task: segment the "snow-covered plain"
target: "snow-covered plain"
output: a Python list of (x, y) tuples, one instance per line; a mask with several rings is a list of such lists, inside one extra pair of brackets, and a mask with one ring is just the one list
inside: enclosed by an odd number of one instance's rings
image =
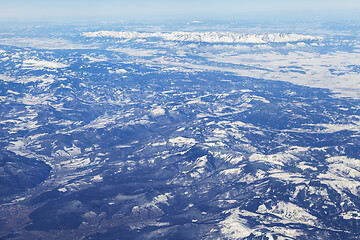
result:
[[(228, 64), (225, 66), (217, 67), (213, 65), (203, 64), (196, 62), (187, 62), (181, 61), (176, 57), (159, 57), (160, 53), (154, 50), (139, 48), (119, 48), (115, 50), (134, 56), (153, 56), (150, 62), (146, 60), (147, 64), (157, 64), (178, 67), (182, 66), (196, 70), (209, 70), (228, 71), (243, 76), (265, 79), (284, 81), (306, 86), (325, 88), (332, 90), (341, 96), (358, 98), (360, 90), (359, 72), (351, 71), (352, 66), (359, 64), (360, 51), (355, 42), (351, 45), (352, 51), (345, 51), (341, 49), (325, 53), (319, 52), (319, 49), (337, 46), (342, 43), (331, 42), (332, 36), (324, 36), (322, 32), (317, 35), (313, 35), (293, 33), (261, 33), (257, 34), (249, 33), (223, 32), (155, 32), (98, 31), (94, 32), (85, 32), (81, 35), (87, 38), (103, 39), (120, 39), (128, 41), (142, 40), (151, 43), (153, 38), (158, 38), (164, 41), (164, 45), (172, 43), (189, 43), (176, 47), (184, 54), (200, 56), (220, 64)], [(211, 43), (212, 45), (198, 46), (202, 43)]]

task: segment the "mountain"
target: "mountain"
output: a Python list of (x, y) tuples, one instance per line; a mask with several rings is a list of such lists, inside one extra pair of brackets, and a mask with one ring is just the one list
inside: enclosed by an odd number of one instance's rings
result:
[[(347, 50), (349, 60), (357, 54), (355, 45), (337, 35), (332, 38), (310, 39), (309, 35), (204, 33), (196, 32), (168, 33), (177, 40), (166, 40), (167, 33), (115, 31), (107, 35), (84, 26), (72, 29), (65, 26), (44, 33), (39, 26), (26, 33), (30, 38), (20, 41), (23, 33), (20, 29), (13, 41), (11, 36), (0, 47), (0, 114), (0, 204), (0, 239), (358, 239), (360, 232), (360, 140), (360, 99), (339, 95), (358, 91), (356, 87), (335, 93), (330, 89), (338, 87), (330, 80), (357, 76), (356, 66), (335, 65)], [(243, 72), (288, 76), (289, 80), (277, 81), (238, 74)], [(325, 75), (329, 88), (310, 87), (306, 77), (312, 77), (314, 84), (323, 84)], [(249, 41), (255, 36), (254, 43), (230, 44), (225, 41)], [(306, 46), (296, 45), (289, 47), (289, 41), (306, 41)], [(312, 66), (303, 59), (317, 54)], [(122, 39), (111, 37), (112, 33), (130, 35)], [(259, 40), (266, 41), (269, 48), (258, 48)], [(244, 60), (230, 63), (225, 56)], [(298, 84), (290, 83), (297, 79), (306, 79)], [(40, 37), (46, 39), (47, 45), (41, 45)], [(263, 60), (252, 61), (259, 54)], [(327, 60), (329, 64), (316, 68)]]
[(85, 37), (94, 38), (98, 37), (109, 38), (134, 39), (159, 38), (169, 41), (199, 42), (212, 43), (285, 43), (290, 42), (313, 41), (321, 41), (323, 37), (316, 36), (297, 34), (272, 33), (262, 34), (245, 34), (229, 32), (183, 32), (179, 31), (171, 32), (155, 32), (151, 33), (145, 32), (129, 32), (121, 31), (123, 32), (109, 31), (98, 31), (96, 32), (84, 32), (82, 35)]

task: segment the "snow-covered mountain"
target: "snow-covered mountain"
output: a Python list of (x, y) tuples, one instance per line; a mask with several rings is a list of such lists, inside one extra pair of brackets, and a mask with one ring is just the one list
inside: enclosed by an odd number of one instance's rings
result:
[[(360, 99), (339, 97), (330, 90), (335, 86), (344, 91), (358, 94), (360, 67), (356, 60), (360, 58), (358, 34), (346, 32), (322, 39), (308, 35), (215, 33), (207, 32), (108, 32), (96, 33), (89, 31), (95, 26), (70, 29), (65, 26), (51, 30), (45, 37), (43, 28), (35, 28), (24, 33), (22, 29), (1, 36), (0, 52), (0, 239), (133, 239), (138, 240), (220, 239), (360, 239)], [(233, 41), (243, 41), (237, 44), (227, 44)]]
[(129, 32), (123, 31), (119, 32), (113, 31), (97, 31), (95, 32), (84, 32), (82, 36), (93, 38), (99, 37), (108, 38), (133, 39), (154, 38), (160, 38), (167, 41), (177, 41), (194, 42), (217, 43), (254, 43), (252, 44), (261, 43), (285, 43), (289, 42), (312, 41), (319, 41), (323, 39), (322, 37), (316, 36), (297, 34), (272, 33), (260, 34), (244, 34), (229, 32), (183, 32), (179, 31), (175, 32)]

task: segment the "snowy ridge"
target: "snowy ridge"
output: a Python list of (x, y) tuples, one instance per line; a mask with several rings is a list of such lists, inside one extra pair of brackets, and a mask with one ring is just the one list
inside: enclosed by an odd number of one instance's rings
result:
[(81, 36), (94, 38), (97, 37), (115, 38), (130, 39), (159, 38), (169, 41), (201, 42), (214, 43), (283, 43), (291, 42), (308, 41), (319, 41), (323, 39), (322, 37), (316, 36), (296, 34), (272, 33), (260, 34), (245, 34), (226, 32), (182, 32), (178, 31), (174, 32), (156, 32), (152, 33), (140, 32), (128, 32), (124, 31), (120, 32), (112, 31), (99, 31), (95, 32), (85, 32)]

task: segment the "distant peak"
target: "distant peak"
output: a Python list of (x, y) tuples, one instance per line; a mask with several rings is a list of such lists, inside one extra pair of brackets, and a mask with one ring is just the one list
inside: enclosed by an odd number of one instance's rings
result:
[(322, 37), (309, 35), (295, 34), (275, 33), (253, 34), (226, 32), (184, 32), (180, 31), (168, 32), (151, 32), (119, 31), (121, 32), (113, 31), (98, 31), (94, 32), (85, 32), (81, 36), (94, 38), (97, 37), (112, 38), (131, 39), (160, 38), (169, 41), (201, 42), (212, 43), (256, 43), (254, 44), (263, 43), (285, 43), (289, 42), (310, 41), (319, 41), (323, 39)]

